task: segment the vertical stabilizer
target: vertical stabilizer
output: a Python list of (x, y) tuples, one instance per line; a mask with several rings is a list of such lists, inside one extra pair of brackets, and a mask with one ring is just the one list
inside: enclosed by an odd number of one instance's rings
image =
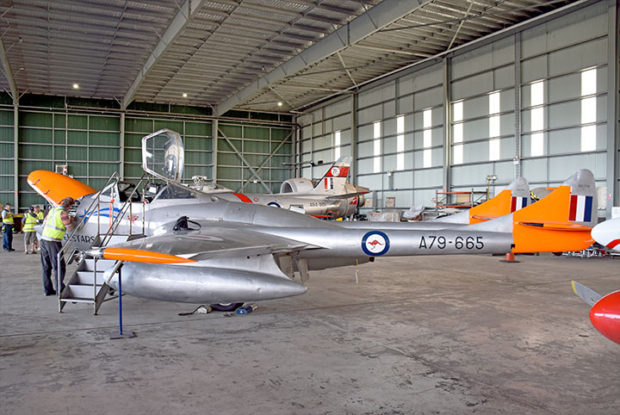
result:
[(337, 193), (335, 194), (345, 193), (345, 184), (346, 184), (351, 162), (351, 157), (347, 156), (348, 157), (342, 157), (334, 163), (332, 165), (314, 188), (314, 192), (319, 193)]
[(596, 187), (593, 174), (590, 170), (582, 169), (577, 172), (568, 178), (562, 185), (571, 186), (571, 198), (569, 208), (569, 221), (585, 225), (593, 228), (598, 223), (598, 211)]

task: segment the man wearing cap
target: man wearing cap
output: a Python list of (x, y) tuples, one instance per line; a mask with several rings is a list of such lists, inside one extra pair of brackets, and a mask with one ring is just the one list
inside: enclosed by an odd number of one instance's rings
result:
[(59, 205), (50, 210), (44, 222), (41, 240), (41, 250), (42, 276), (44, 292), (45, 296), (55, 295), (56, 292), (50, 279), (52, 268), (54, 272), (56, 284), (56, 289), (64, 289), (64, 280), (66, 264), (62, 256), (59, 270), (58, 265), (57, 255), (62, 248), (62, 241), (65, 236), (67, 229), (71, 230), (73, 228), (72, 219), (67, 212), (74, 205), (74, 198), (68, 197), (61, 201)]
[(2, 244), (5, 251), (9, 252), (14, 251), (12, 246), (13, 234), (14, 218), (11, 210), (11, 206), (8, 202), (4, 207), (1, 214), (2, 218), (3, 240)]

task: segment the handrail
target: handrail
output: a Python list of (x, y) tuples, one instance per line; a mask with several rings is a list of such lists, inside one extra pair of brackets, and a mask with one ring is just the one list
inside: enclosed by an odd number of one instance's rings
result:
[[(118, 214), (113, 221), (101, 242), (101, 245), (104, 246), (107, 244), (120, 224), (127, 211), (132, 209), (132, 198), (142, 183), (146, 174), (147, 173), (143, 173), (138, 183), (133, 190), (124, 203), (120, 210)], [(131, 216), (130, 219), (130, 236), (131, 234)], [(144, 214), (141, 219), (144, 223)], [(111, 216), (114, 213), (110, 212)]]
[[(118, 173), (114, 172), (108, 179), (103, 187), (95, 196), (90, 204), (84, 212), (84, 216), (66, 238), (67, 240), (65, 244), (60, 250), (57, 255), (57, 270), (60, 270), (60, 265), (62, 260), (63, 254), (73, 246), (72, 257), (77, 250), (74, 245), (73, 236), (84, 227), (96, 210), (97, 216), (97, 234), (94, 240), (99, 240), (100, 246), (106, 246), (118, 228), (123, 219), (129, 211), (130, 219), (130, 237), (133, 229), (131, 221), (132, 217), (132, 199), (144, 181), (146, 174), (145, 172), (131, 192), (115, 217), (114, 213), (114, 209), (112, 205), (110, 207), (110, 224), (108, 229), (104, 236), (100, 240), (101, 234), (101, 217), (100, 213), (101, 205), (101, 193), (111, 184), (120, 180)], [(97, 259), (95, 257), (93, 285), (93, 295), (96, 303), (96, 295), (97, 277), (96, 273), (97, 265), (96, 266)], [(59, 307), (59, 313), (62, 309), (61, 285), (59, 283), (57, 274), (57, 291)], [(145, 228), (145, 210), (143, 205), (142, 214), (142, 231), (144, 234)], [(117, 265), (114, 269), (119, 269)]]
[(103, 190), (111, 183), (119, 180), (119, 176), (117, 172), (114, 172), (108, 179), (103, 187), (99, 190), (89, 206), (86, 208), (84, 217), (66, 238), (67, 240), (64, 246), (63, 245), (57, 254), (56, 282), (57, 296), (58, 298), (59, 312), (62, 310), (61, 301), (62, 286), (63, 282), (61, 282), (59, 276), (61, 268), (61, 264), (63, 256), (70, 246), (73, 246), (72, 238), (76, 233), (82, 229), (89, 220), (92, 214), (91, 209), (97, 202), (98, 212), (97, 210), (98, 224), (98, 232), (99, 230), (99, 211), (100, 197)]

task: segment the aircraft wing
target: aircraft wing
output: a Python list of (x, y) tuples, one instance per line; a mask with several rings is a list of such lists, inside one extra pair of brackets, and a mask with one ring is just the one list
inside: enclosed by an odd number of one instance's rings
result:
[(240, 256), (287, 253), (304, 249), (313, 249), (321, 247), (308, 245), (294, 240), (253, 231), (242, 225), (236, 226), (221, 226), (209, 221), (197, 221), (193, 227), (199, 226), (200, 228), (192, 231), (169, 233), (159, 236), (154, 236), (135, 240), (112, 246), (110, 248), (124, 248), (149, 251), (177, 256), (197, 261), (201, 261), (213, 258), (231, 258)]

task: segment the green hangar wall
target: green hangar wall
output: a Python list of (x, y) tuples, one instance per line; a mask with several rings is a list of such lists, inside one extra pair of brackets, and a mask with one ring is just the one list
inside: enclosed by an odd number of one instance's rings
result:
[[(44, 204), (44, 199), (35, 193), (27, 183), (27, 175), (34, 170), (41, 169), (54, 171), (59, 166), (67, 165), (69, 175), (96, 188), (102, 186), (111, 174), (118, 171), (124, 180), (136, 180), (142, 175), (141, 162), (141, 138), (164, 127), (179, 132), (182, 136), (186, 147), (184, 181), (191, 182), (192, 176), (204, 176), (236, 191), (269, 193), (278, 191), (282, 181), (290, 177), (294, 129), (291, 118), (285, 115), (242, 112), (231, 112), (220, 118), (212, 117), (208, 109), (203, 108), (134, 103), (127, 111), (121, 113), (116, 102), (29, 95), (21, 97), (17, 108), (7, 94), (0, 94), (0, 204), (11, 203), (22, 211), (32, 204)], [(17, 115), (17, 135), (15, 135), (15, 115)], [(217, 130), (217, 140), (213, 139)]]

